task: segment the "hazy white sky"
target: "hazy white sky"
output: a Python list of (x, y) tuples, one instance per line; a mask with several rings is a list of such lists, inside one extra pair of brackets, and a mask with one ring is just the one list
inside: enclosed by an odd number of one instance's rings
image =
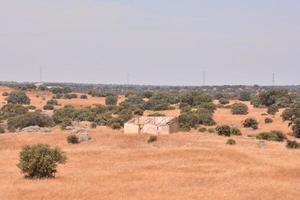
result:
[(300, 64), (300, 0), (251, 0), (245, 1), (235, 0), (125, 0), (0, 0), (0, 80), (13, 81), (39, 81), (39, 67), (43, 65), (45, 81), (104, 83), (126, 83), (127, 74), (130, 73), (130, 83), (139, 84), (202, 85), (202, 71), (206, 70), (207, 78), (207, 84), (271, 84), (272, 72), (276, 73), (277, 84), (299, 84)]

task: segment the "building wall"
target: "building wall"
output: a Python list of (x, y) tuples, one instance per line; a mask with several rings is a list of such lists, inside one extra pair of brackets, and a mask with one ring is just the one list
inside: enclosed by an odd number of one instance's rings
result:
[(138, 127), (140, 126), (134, 123), (136, 122), (132, 120), (124, 124), (124, 133), (129, 134), (137, 134), (141, 133), (148, 134), (156, 134), (154, 135), (161, 134), (168, 134), (177, 132), (179, 130), (179, 126), (178, 121), (179, 120), (175, 119), (168, 124), (162, 126), (158, 126), (154, 124), (149, 123), (147, 124), (141, 125), (141, 127)]
[(129, 134), (138, 134), (139, 132), (139, 126), (134, 124), (129, 123), (125, 123), (124, 126), (124, 133)]

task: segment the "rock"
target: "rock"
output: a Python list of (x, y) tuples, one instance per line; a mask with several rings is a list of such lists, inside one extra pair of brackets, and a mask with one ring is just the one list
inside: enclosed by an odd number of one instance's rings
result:
[(51, 129), (50, 128), (35, 126), (28, 126), (30, 127), (26, 127), (21, 130), (21, 132), (25, 133), (38, 132), (51, 132)]
[(67, 130), (73, 130), (76, 129), (72, 126), (68, 126), (64, 129)]
[(91, 138), (88, 133), (80, 133), (77, 135), (79, 142), (82, 142), (91, 140)]
[(88, 131), (86, 129), (78, 128), (74, 128), (72, 132), (73, 133), (77, 134), (81, 133), (85, 133)]

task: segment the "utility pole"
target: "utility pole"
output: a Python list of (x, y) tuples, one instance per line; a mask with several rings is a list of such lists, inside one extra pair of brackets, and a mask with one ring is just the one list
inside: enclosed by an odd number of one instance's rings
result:
[(275, 73), (272, 73), (272, 85), (274, 88), (275, 84)]

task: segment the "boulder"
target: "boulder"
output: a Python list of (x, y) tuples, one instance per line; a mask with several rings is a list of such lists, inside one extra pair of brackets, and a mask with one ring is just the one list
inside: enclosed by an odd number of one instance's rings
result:
[(26, 127), (21, 130), (21, 132), (25, 133), (38, 132), (51, 132), (51, 129), (50, 128), (35, 126), (28, 126), (30, 127)]
[(79, 142), (83, 142), (91, 140), (91, 138), (89, 134), (87, 133), (81, 133), (77, 134), (77, 135)]
[(88, 131), (86, 129), (75, 127), (77, 128), (72, 129), (72, 133), (78, 134), (81, 133), (85, 133)]

